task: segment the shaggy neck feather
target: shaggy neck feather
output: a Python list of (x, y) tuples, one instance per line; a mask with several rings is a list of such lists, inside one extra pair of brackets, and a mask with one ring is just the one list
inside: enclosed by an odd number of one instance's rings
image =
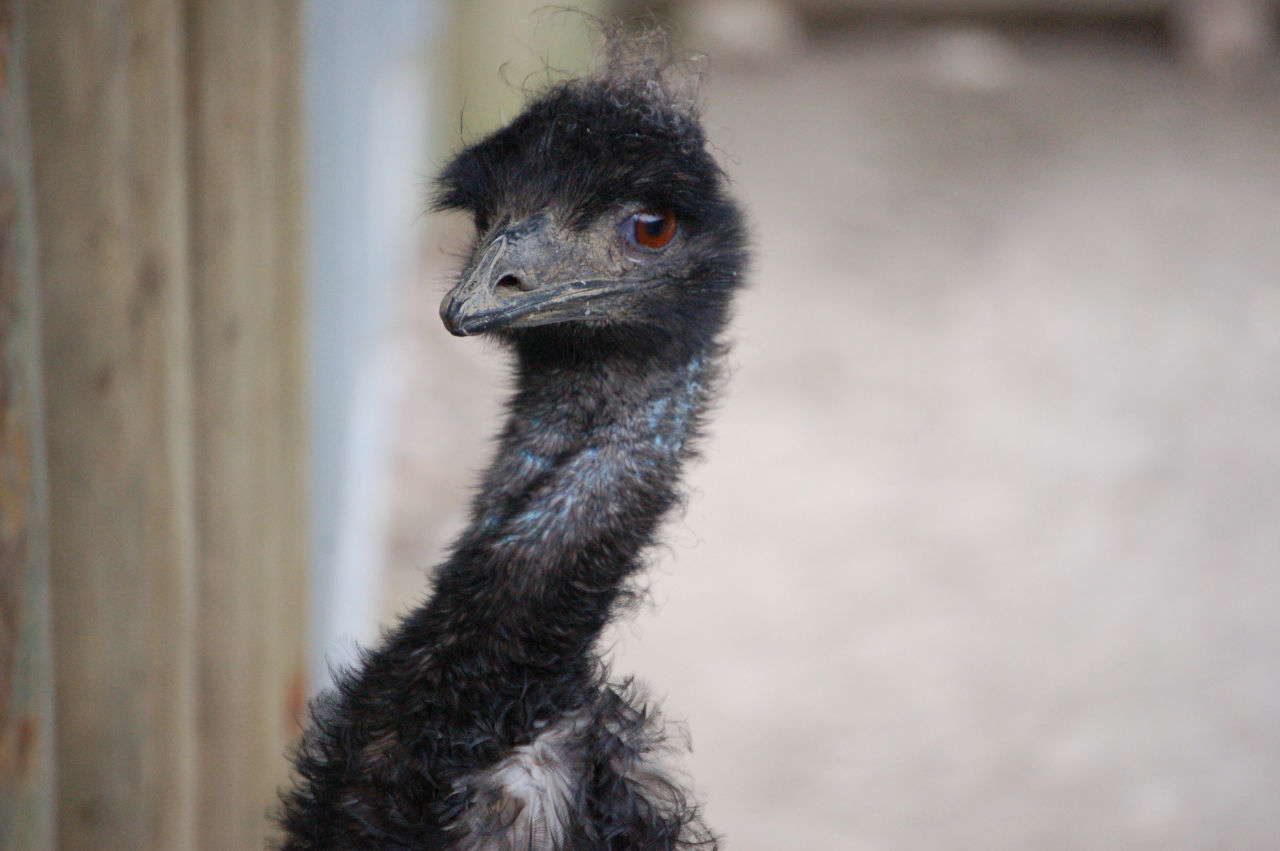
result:
[(546, 361), (527, 354), (521, 357), (518, 385), (496, 457), (486, 473), (473, 508), (472, 521), (437, 578), (435, 594), (428, 607), (437, 641), (448, 635), (455, 664), (480, 675), (518, 669), (524, 682), (576, 672), (592, 674), (591, 650), (663, 516), (677, 499), (677, 477), (708, 395), (713, 374), (712, 352), (703, 350), (671, 359), (606, 358), (578, 363)]

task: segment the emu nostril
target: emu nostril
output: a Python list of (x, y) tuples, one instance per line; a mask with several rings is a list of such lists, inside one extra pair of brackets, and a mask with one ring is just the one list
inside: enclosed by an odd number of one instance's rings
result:
[(507, 274), (501, 277), (495, 286), (495, 291), (510, 290), (517, 290), (525, 292), (533, 290), (534, 286), (523, 278), (517, 276), (513, 274)]

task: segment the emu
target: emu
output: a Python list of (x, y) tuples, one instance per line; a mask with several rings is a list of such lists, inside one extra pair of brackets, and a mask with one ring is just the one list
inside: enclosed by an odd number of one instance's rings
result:
[(697, 807), (661, 764), (666, 748), (661, 718), (632, 684), (611, 682), (596, 645), (606, 623), (636, 595), (630, 585), (664, 517), (678, 500), (680, 467), (691, 458), (724, 351), (721, 335), (747, 259), (742, 217), (707, 146), (695, 101), (673, 81), (669, 65), (614, 44), (598, 72), (548, 88), (507, 126), (461, 151), (437, 177), (434, 207), (471, 213), (476, 234), (461, 276), (440, 305), (443, 322), (455, 336), (483, 335), (503, 342), (514, 354), (516, 383), (495, 456), (480, 482), (468, 525), (434, 575), (431, 594), (311, 708), (311, 721), (294, 756), (296, 780), (280, 812), (285, 849), (684, 849), (717, 847)]

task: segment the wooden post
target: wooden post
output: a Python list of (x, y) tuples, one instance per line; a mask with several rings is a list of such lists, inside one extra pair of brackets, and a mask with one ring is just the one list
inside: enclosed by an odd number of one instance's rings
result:
[(40, 251), (43, 346), (46, 390), (56, 693), (59, 845), (63, 848), (195, 848), (196, 783), (194, 658), (195, 564), (190, 412), (190, 365), (180, 10), (172, 0), (39, 0), (27, 4)]
[(302, 709), (305, 560), (302, 287), (303, 234), (299, 14), (295, 0), (24, 0), (31, 38), (30, 81), (42, 283), (56, 681), (59, 848), (262, 848), (278, 785), (287, 773), (284, 753)]
[(299, 12), (296, 3), (252, 0), (188, 0), (191, 186), (198, 493), (197, 510), (200, 546), (200, 756), (203, 773), (199, 835), (208, 847), (261, 847), (267, 826), (263, 817), (286, 773), (283, 754), (302, 709), (305, 554), (302, 483), (304, 466), (301, 271), (303, 229)]
[(0, 838), (12, 849), (55, 848), (53, 794), (53, 675), (50, 632), (45, 465), (40, 395), (34, 205), (32, 200), (30, 143), (25, 87), (25, 32), (13, 0), (0, 0)]

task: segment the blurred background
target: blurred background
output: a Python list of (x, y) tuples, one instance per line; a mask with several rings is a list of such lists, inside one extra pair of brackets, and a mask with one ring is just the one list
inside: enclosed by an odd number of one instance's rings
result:
[[(734, 849), (1271, 849), (1280, 835), (1280, 89), (1276, 4), (1262, 0), (602, 0), (577, 6), (593, 13), (650, 16), (709, 59), (704, 116), (714, 145), (751, 217), (756, 263), (732, 330), (731, 381), (690, 479), (690, 504), (669, 526), (649, 579), (651, 603), (607, 636), (615, 673), (642, 678), (693, 737), (686, 769), (713, 825)], [(583, 18), (521, 0), (2, 0), (0, 19), (0, 844), (7, 848), (261, 848), (305, 698), (417, 601), (463, 514), (509, 383), (501, 351), (445, 333), (436, 312), (469, 238), (467, 221), (423, 214), (431, 177), (452, 151), (516, 114), (527, 88), (591, 66), (593, 34)]]

